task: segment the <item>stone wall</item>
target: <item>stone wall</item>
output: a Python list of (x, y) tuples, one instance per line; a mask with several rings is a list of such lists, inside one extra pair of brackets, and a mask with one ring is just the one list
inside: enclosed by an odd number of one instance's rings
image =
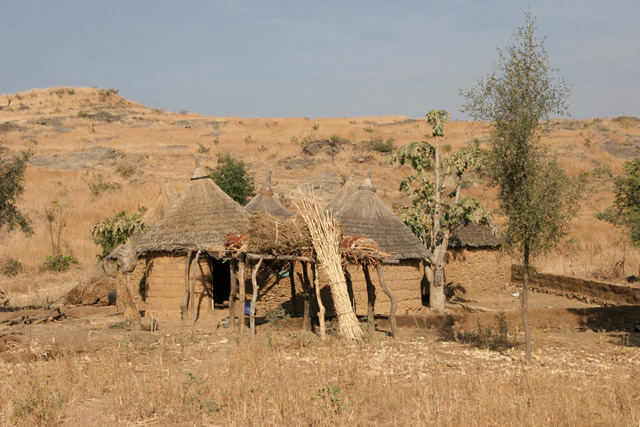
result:
[[(625, 304), (640, 304), (640, 287), (631, 285), (619, 284), (591, 280), (574, 277), (539, 273), (534, 270), (530, 276), (530, 284), (531, 288), (545, 291), (549, 291), (563, 295), (570, 296), (581, 296), (586, 297), (598, 302)], [(523, 266), (519, 265), (512, 265), (511, 272), (511, 278), (513, 282), (522, 283), (524, 270)]]

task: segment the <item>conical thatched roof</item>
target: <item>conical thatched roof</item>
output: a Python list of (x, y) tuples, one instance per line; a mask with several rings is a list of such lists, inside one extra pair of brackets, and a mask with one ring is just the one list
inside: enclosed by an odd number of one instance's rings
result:
[(422, 243), (392, 210), (386, 206), (376, 193), (375, 189), (372, 185), (371, 180), (367, 178), (363, 186), (358, 187), (358, 189), (335, 215), (336, 219), (342, 225), (345, 235), (369, 238), (374, 240), (380, 247), (381, 251), (389, 253), (401, 260), (406, 259), (423, 259), (428, 257), (429, 253)]
[(499, 232), (497, 236), (493, 233), (492, 226), (469, 223), (467, 226), (460, 227), (451, 238), (449, 244), (449, 248), (481, 248), (494, 249), (502, 246), (503, 240)]
[(234, 201), (219, 188), (198, 165), (195, 171), (191, 181), (173, 208), (168, 211), (165, 216), (147, 231), (139, 240), (135, 249), (140, 254), (153, 251), (184, 252), (189, 249), (214, 250), (221, 250), (224, 246), (224, 236), (229, 233), (245, 233), (248, 226), (248, 215), (238, 203)]
[(354, 181), (354, 175), (352, 172), (348, 179), (343, 185), (340, 190), (336, 193), (329, 203), (326, 205), (325, 210), (327, 211), (331, 210), (335, 213), (339, 210), (345, 205), (347, 201), (358, 189), (358, 185)]
[(264, 184), (258, 192), (244, 208), (249, 213), (265, 212), (271, 215), (286, 218), (292, 217), (293, 215), (274, 195), (274, 193), (271, 187), (271, 172), (270, 170)]
[(165, 183), (159, 195), (145, 212), (141, 219), (144, 224), (149, 227), (157, 222), (175, 205), (179, 198), (176, 194), (168, 180), (165, 180)]

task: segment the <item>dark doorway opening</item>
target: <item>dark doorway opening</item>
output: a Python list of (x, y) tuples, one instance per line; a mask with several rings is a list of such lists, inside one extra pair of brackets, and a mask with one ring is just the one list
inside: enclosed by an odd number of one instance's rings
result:
[(213, 289), (213, 298), (215, 304), (221, 304), (229, 300), (230, 292), (230, 261), (224, 262), (212, 258), (211, 262)]

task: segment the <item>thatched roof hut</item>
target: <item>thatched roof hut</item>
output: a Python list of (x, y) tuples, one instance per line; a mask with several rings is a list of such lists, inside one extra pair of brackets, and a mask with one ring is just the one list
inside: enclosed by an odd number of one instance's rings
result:
[(459, 228), (452, 236), (449, 243), (449, 247), (453, 249), (467, 248), (478, 249), (482, 248), (487, 249), (497, 249), (502, 245), (503, 240), (499, 233), (495, 234), (492, 227), (488, 225), (483, 225), (470, 223), (470, 224)]
[(347, 200), (358, 190), (358, 185), (354, 181), (354, 175), (352, 172), (348, 179), (341, 188), (334, 196), (328, 204), (326, 205), (325, 210), (329, 211), (330, 210), (335, 213), (346, 204)]
[(148, 252), (162, 251), (182, 254), (191, 249), (209, 251), (223, 251), (225, 241), (224, 236), (229, 233), (241, 233), (246, 231), (248, 224), (248, 215), (237, 202), (233, 200), (214, 183), (198, 165), (189, 184), (174, 207), (169, 210), (164, 217), (149, 229), (141, 238), (137, 244), (136, 249), (140, 256)]
[(150, 227), (161, 219), (176, 203), (179, 199), (170, 183), (165, 178), (165, 183), (158, 197), (153, 201), (149, 207), (144, 213), (141, 219), (144, 224)]
[(378, 243), (381, 251), (392, 254), (399, 260), (417, 259), (421, 260), (430, 256), (423, 244), (391, 209), (387, 207), (377, 194), (370, 178), (366, 178), (363, 186), (359, 186), (357, 190), (335, 214), (336, 218), (343, 227), (345, 235), (369, 238)]
[(266, 180), (258, 192), (244, 208), (249, 213), (265, 212), (273, 216), (288, 218), (294, 215), (274, 196), (274, 193), (271, 187), (271, 171), (269, 171)]

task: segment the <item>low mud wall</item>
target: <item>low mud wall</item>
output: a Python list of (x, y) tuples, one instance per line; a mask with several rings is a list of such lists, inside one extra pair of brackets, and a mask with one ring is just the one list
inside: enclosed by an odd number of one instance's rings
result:
[[(557, 293), (567, 296), (577, 297), (581, 296), (589, 298), (597, 302), (601, 302), (619, 304), (640, 304), (640, 287), (628, 285), (597, 281), (568, 276), (539, 273), (534, 270), (530, 276), (530, 285), (532, 289)], [(519, 265), (512, 265), (511, 270), (511, 278), (512, 282), (522, 283), (524, 270), (523, 266)]]

